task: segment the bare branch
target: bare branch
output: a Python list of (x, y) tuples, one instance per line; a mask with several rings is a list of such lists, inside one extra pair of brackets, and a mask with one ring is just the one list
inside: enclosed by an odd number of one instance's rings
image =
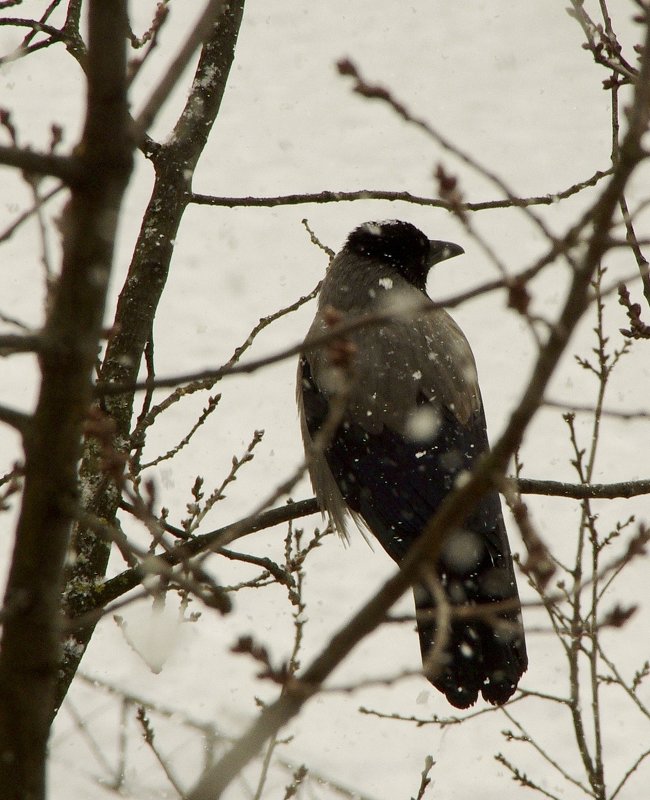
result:
[[(353, 91), (366, 98), (379, 100), (387, 104), (400, 117), (406, 122), (415, 126), (421, 130), (441, 147), (455, 156), (462, 162), (484, 177), (500, 189), (513, 206), (521, 209), (529, 220), (544, 234), (548, 241), (555, 241), (553, 237), (543, 221), (531, 209), (530, 205), (522, 204), (519, 197), (508, 187), (503, 179), (434, 128), (429, 122), (412, 114), (401, 101), (394, 97), (390, 91), (382, 86), (369, 84), (364, 80), (355, 64), (349, 59), (342, 59), (336, 64), (340, 75), (353, 77), (354, 81)], [(454, 198), (450, 205), (451, 210), (461, 215), (461, 200)]]
[(27, 432), (32, 418), (28, 415), (0, 404), (0, 421), (16, 429), (21, 435), (25, 435)]
[(264, 197), (249, 196), (243, 197), (224, 197), (192, 193), (189, 198), (189, 202), (197, 204), (232, 208), (241, 207), (273, 207), (289, 205), (338, 203), (365, 200), (381, 200), (410, 203), (416, 205), (441, 208), (451, 211), (457, 208), (463, 211), (474, 212), (486, 210), (541, 205), (552, 205), (596, 184), (611, 173), (611, 169), (604, 171), (596, 171), (594, 175), (563, 190), (553, 193), (525, 198), (509, 198), (502, 200), (492, 200), (454, 204), (444, 199), (417, 195), (404, 191), (400, 192), (374, 189), (351, 191), (325, 190), (313, 193), (301, 193)]
[(84, 177), (84, 172), (79, 158), (75, 156), (61, 156), (54, 154), (44, 154), (12, 146), (0, 146), (0, 164), (17, 168), (29, 173), (56, 176), (70, 186), (76, 186)]
[(43, 196), (39, 198), (38, 202), (33, 205), (20, 214), (0, 235), (0, 243), (8, 240), (22, 224), (38, 211), (48, 201), (59, 193), (64, 188), (64, 184), (58, 184)]
[(25, 441), (25, 483), (6, 598), (24, 598), (26, 607), (5, 621), (0, 656), (0, 749), (7, 757), (0, 761), (0, 795), (5, 798), (44, 798), (46, 745), (54, 709), (60, 643), (61, 585), (72, 519), (60, 502), (75, 495), (77, 487), (77, 466), (81, 450), (82, 424), (91, 400), (91, 376), (101, 335), (105, 300), (112, 264), (115, 230), (122, 196), (130, 175), (132, 150), (127, 131), (128, 113), (126, 91), (126, 2), (118, 0), (108, 5), (100, 0), (90, 0), (88, 7), (89, 50), (87, 111), (79, 157), (61, 159), (57, 156), (36, 156), (14, 148), (2, 149), (3, 162), (29, 170), (57, 174), (73, 187), (64, 222), (63, 265), (42, 336), (50, 345), (41, 354), (42, 378), (37, 406)]
[(575, 484), (546, 480), (519, 478), (518, 483), (518, 489), (523, 494), (531, 494), (570, 498), (575, 499), (602, 499), (629, 498), (650, 493), (650, 480), (626, 481), (608, 484)]
[[(100, 370), (101, 381), (132, 383), (138, 373), (143, 353), (150, 338), (154, 319), (169, 271), (176, 236), (187, 205), (186, 194), (191, 182), (191, 177), (220, 108), (232, 62), (243, 11), (244, 0), (232, 0), (201, 49), (188, 99), (170, 138), (149, 154), (154, 164), (156, 178), (149, 204), (144, 216), (127, 277), (119, 297), (113, 329)], [(85, 554), (69, 570), (66, 602), (75, 608), (70, 614), (84, 614), (84, 595), (74, 598), (74, 586), (93, 584), (105, 573), (111, 546), (92, 531), (78, 524), (73, 531), (73, 548)], [(109, 480), (96, 480), (96, 455), (93, 442), (89, 442), (84, 451), (80, 468), (84, 492), (83, 505), (93, 515), (110, 521), (114, 519), (121, 500), (119, 489)], [(105, 398), (102, 405), (116, 421), (116, 449), (127, 454), (133, 406), (133, 392), (117, 398)], [(75, 632), (78, 647), (67, 650), (60, 674), (59, 698), (64, 696), (93, 631), (93, 623)]]
[(39, 352), (43, 347), (43, 339), (41, 335), (37, 334), (32, 335), (28, 334), (13, 335), (9, 334), (0, 334), (0, 357), (6, 356), (13, 353)]
[(151, 126), (155, 118), (174, 87), (183, 71), (198, 48), (207, 39), (219, 16), (223, 12), (226, 5), (226, 0), (208, 0), (207, 5), (177, 55), (169, 66), (167, 71), (152, 92), (144, 107), (134, 121), (134, 137), (137, 143)]
[[(233, 530), (237, 530), (237, 538), (281, 524), (286, 521), (317, 513), (318, 507), (315, 498), (292, 503), (269, 510), (231, 525), (195, 537), (181, 545), (157, 557), (170, 566), (181, 563), (202, 552), (219, 547), (234, 540), (231, 534)], [(137, 586), (146, 575), (146, 571), (140, 567), (133, 569), (129, 569), (106, 581), (97, 588), (93, 598), (94, 602), (90, 602), (83, 612), (104, 606)]]

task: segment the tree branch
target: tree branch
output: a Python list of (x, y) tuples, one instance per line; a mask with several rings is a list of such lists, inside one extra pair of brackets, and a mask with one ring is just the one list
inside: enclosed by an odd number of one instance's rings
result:
[(9, 355), (11, 353), (39, 352), (43, 346), (43, 339), (41, 335), (37, 334), (32, 335), (24, 334), (12, 335), (14, 334), (0, 334), (0, 357)]
[[(266, 511), (247, 521), (240, 521), (187, 540), (186, 532), (166, 522), (162, 523), (165, 530), (187, 541), (159, 558), (170, 567), (181, 563), (194, 556), (212, 549), (218, 549), (220, 540), (230, 539), (229, 535), (233, 528), (237, 530), (237, 539), (291, 520), (319, 513), (319, 507), (314, 497)], [(586, 485), (531, 479), (520, 479), (515, 483), (520, 493), (580, 499), (589, 498), (599, 499), (628, 498), (650, 493), (650, 481), (628, 481), (619, 483)], [(94, 600), (85, 608), (83, 613), (103, 607), (137, 586), (148, 573), (139, 566), (125, 571), (96, 587)]]
[(189, 35), (184, 42), (179, 52), (170, 64), (165, 74), (155, 87), (145, 105), (134, 122), (134, 138), (139, 142), (144, 134), (148, 131), (159, 111), (177, 82), (179, 77), (201, 44), (206, 40), (213, 29), (219, 16), (223, 13), (226, 5), (226, 0), (208, 0), (206, 7)]
[(89, 50), (87, 79), (88, 97), (83, 137), (74, 160), (51, 156), (35, 158), (25, 151), (1, 152), (5, 162), (24, 169), (58, 175), (72, 183), (71, 197), (65, 213), (62, 269), (42, 335), (48, 346), (41, 352), (41, 384), (37, 406), (25, 437), (24, 491), (5, 599), (5, 607), (20, 601), (20, 607), (5, 620), (0, 655), (0, 794), (6, 800), (42, 800), (45, 795), (46, 746), (54, 707), (60, 648), (61, 585), (72, 519), (60, 500), (75, 496), (77, 488), (77, 466), (81, 450), (82, 424), (92, 398), (91, 377), (101, 336), (105, 297), (112, 264), (115, 227), (132, 163), (132, 148), (128, 136), (128, 112), (126, 90), (126, 51), (127, 14), (125, 0), (90, 0), (88, 7)]
[[(183, 563), (192, 557), (211, 549), (218, 549), (220, 541), (231, 541), (261, 530), (267, 529), (291, 520), (317, 513), (319, 510), (315, 498), (294, 502), (260, 513), (260, 514), (193, 538), (158, 557), (161, 562), (170, 567)], [(92, 598), (73, 619), (78, 618), (82, 625), (84, 622), (84, 615), (104, 607), (138, 585), (148, 573), (143, 567), (139, 566), (127, 570), (97, 586), (92, 592)], [(166, 530), (184, 535), (184, 531), (164, 524)], [(233, 538), (230, 535), (233, 530), (237, 530), (237, 536)]]
[(14, 428), (23, 436), (28, 431), (28, 427), (31, 420), (30, 416), (14, 409), (1, 405), (0, 406), (0, 421)]
[[(156, 174), (152, 195), (144, 217), (127, 277), (119, 297), (113, 330), (100, 371), (100, 381), (133, 383), (137, 376), (145, 347), (150, 338), (159, 301), (166, 283), (177, 233), (186, 207), (190, 178), (201, 154), (219, 110), (234, 57), (235, 47), (243, 13), (244, 0), (232, 0), (203, 45), (188, 99), (171, 136), (152, 156)], [(78, 616), (85, 611), (89, 591), (105, 573), (111, 545), (92, 530), (79, 524), (74, 527), (72, 543), (75, 551), (83, 554), (70, 569), (66, 581), (65, 604), (68, 616)], [(92, 515), (112, 523), (120, 502), (120, 491), (114, 482), (98, 473), (98, 464), (101, 459), (97, 442), (90, 440), (86, 443), (80, 468), (82, 506)], [(114, 419), (116, 427), (115, 451), (126, 454), (130, 447), (130, 429), (134, 395), (132, 391), (117, 397), (103, 399), (102, 408)], [(64, 653), (58, 690), (59, 703), (64, 697), (94, 628), (94, 622), (75, 632), (77, 646)]]
[(336, 203), (371, 199), (376, 200), (399, 201), (425, 206), (442, 208), (447, 210), (478, 211), (494, 209), (540, 205), (552, 205), (598, 183), (602, 179), (611, 174), (611, 170), (597, 172), (589, 178), (557, 193), (523, 198), (469, 202), (453, 204), (444, 199), (415, 195), (406, 191), (393, 191), (372, 189), (352, 191), (339, 191), (325, 190), (314, 193), (301, 193), (264, 197), (249, 196), (245, 197), (226, 197), (192, 193), (189, 198), (189, 202), (201, 205), (209, 205), (232, 208), (241, 207), (274, 207), (288, 205)]
[(608, 484), (574, 484), (555, 481), (519, 478), (517, 482), (518, 491), (522, 494), (542, 495), (578, 499), (601, 499), (630, 498), (650, 493), (650, 480), (626, 481)]
[(76, 155), (61, 156), (54, 154), (44, 154), (12, 146), (0, 146), (0, 163), (6, 166), (15, 167), (29, 173), (48, 175), (60, 178), (69, 186), (75, 186), (82, 180), (85, 174), (81, 161)]

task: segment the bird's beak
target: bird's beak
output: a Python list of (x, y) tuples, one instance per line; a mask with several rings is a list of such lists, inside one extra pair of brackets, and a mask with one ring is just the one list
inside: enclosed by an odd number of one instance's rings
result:
[(431, 267), (440, 262), (462, 254), (466, 251), (460, 245), (446, 241), (430, 240), (429, 265)]

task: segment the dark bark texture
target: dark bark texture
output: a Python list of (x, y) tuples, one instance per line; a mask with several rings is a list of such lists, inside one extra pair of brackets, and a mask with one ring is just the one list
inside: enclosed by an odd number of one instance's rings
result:
[[(151, 337), (156, 312), (169, 272), (176, 236), (191, 195), (191, 177), (206, 143), (221, 104), (233, 59), (245, 1), (238, 0), (229, 4), (214, 26), (212, 33), (203, 46), (187, 101), (173, 132), (165, 144), (152, 146), (150, 154), (156, 175), (153, 191), (145, 213), (128, 274), (120, 295), (113, 327), (100, 371), (100, 381), (132, 384), (137, 378), (145, 348)], [(77, 558), (66, 576), (65, 606), (68, 617), (79, 617), (95, 607), (97, 587), (105, 575), (111, 544), (94, 530), (79, 524), (74, 529), (72, 543)], [(108, 523), (115, 519), (120, 502), (120, 490), (110, 476), (102, 472), (100, 445), (93, 439), (85, 444), (80, 471), (82, 504), (85, 511)], [(138, 443), (131, 441), (131, 423), (135, 392), (129, 391), (103, 399), (102, 408), (116, 423), (115, 449), (127, 455)], [(75, 631), (73, 645), (65, 651), (57, 692), (57, 707), (63, 699), (94, 629), (93, 621)]]
[(6, 616), (0, 657), (0, 796), (5, 800), (39, 800), (45, 793), (45, 758), (60, 658), (62, 578), (71, 525), (71, 510), (77, 496), (77, 466), (81, 451), (82, 427), (92, 398), (92, 373), (101, 334), (106, 293), (113, 255), (114, 235), (123, 193), (130, 175), (132, 158), (127, 101), (126, 58), (127, 13), (125, 0), (116, 0), (109, 4), (96, 0), (88, 4), (89, 45), (87, 67), (87, 115), (82, 139), (74, 159), (78, 172), (64, 216), (63, 264), (43, 333), (41, 355), (41, 386), (36, 410), (25, 432), (25, 486), (5, 600)]

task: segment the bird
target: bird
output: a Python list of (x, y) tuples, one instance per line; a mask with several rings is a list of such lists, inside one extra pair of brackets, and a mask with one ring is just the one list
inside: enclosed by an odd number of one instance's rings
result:
[[(346, 541), (355, 525), (371, 533), (393, 560), (399, 565), (446, 497), (489, 449), (486, 423), (474, 358), (467, 339), (450, 315), (427, 296), (426, 285), (430, 268), (465, 251), (452, 242), (431, 240), (413, 224), (398, 219), (363, 223), (350, 232), (341, 250), (332, 260), (321, 285), (316, 315), (305, 339), (299, 359), (296, 388), (299, 417), (309, 473), (319, 507)], [(420, 648), (426, 676), (455, 708), (469, 708), (480, 695), (489, 703), (500, 706), (512, 696), (528, 664), (518, 590), (498, 491), (486, 492), (460, 526), (447, 535), (433, 570), (450, 608), (501, 603), (491, 615), (451, 616), (444, 632), (437, 632), (436, 605), (431, 581), (419, 581), (413, 585)], [(330, 346), (310, 346), (310, 342), (330, 330), (333, 323), (378, 314), (381, 321), (356, 327), (345, 334), (345, 355)], [(427, 671), (427, 659), (440, 634), (445, 648)], [(323, 435), (322, 447), (314, 447), (320, 431)]]

